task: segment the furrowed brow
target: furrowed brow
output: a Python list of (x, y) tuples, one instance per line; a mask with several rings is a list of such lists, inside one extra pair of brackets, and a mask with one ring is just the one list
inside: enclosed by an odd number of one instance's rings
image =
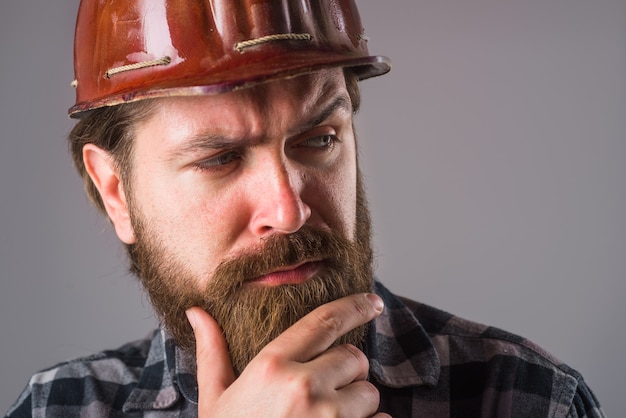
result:
[(344, 111), (351, 112), (352, 109), (350, 101), (346, 95), (340, 95), (335, 98), (329, 105), (322, 109), (322, 111), (313, 115), (310, 119), (305, 120), (303, 124), (299, 126), (299, 130), (301, 133), (314, 128), (322, 123), (339, 110)]
[[(227, 149), (235, 147), (246, 147), (255, 143), (254, 139), (250, 138), (233, 138), (213, 132), (199, 132), (188, 139), (174, 150), (168, 159), (172, 160), (199, 153)], [(351, 112), (352, 107), (349, 98), (345, 95), (339, 95), (318, 113), (317, 113), (297, 126), (297, 132), (305, 132), (315, 128), (339, 110), (349, 112)]]
[(179, 158), (204, 152), (209, 152), (236, 147), (246, 146), (248, 141), (244, 140), (236, 140), (223, 135), (212, 133), (200, 132), (187, 139), (184, 144), (176, 148), (171, 154), (170, 159), (175, 160)]

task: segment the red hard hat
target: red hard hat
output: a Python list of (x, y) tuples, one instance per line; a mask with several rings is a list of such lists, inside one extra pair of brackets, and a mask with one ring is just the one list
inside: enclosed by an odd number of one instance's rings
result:
[(269, 80), (298, 75), (329, 67), (353, 67), (360, 80), (383, 74), (391, 69), (389, 58), (369, 55), (366, 38), (354, 0), (82, 0), (79, 8), (75, 37), (75, 70), (76, 104), (68, 110), (71, 117), (80, 117), (84, 111), (150, 98), (177, 95), (218, 94)]

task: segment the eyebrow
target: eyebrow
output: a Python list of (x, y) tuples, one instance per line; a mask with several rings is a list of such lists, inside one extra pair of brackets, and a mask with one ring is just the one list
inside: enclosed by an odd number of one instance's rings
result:
[(334, 100), (320, 112), (305, 120), (305, 121), (295, 128), (295, 133), (305, 132), (318, 126), (326, 120), (338, 110), (350, 112), (352, 111), (351, 103), (345, 93), (334, 98)]
[[(245, 147), (257, 143), (253, 138), (233, 138), (222, 134), (203, 131), (193, 135), (172, 153), (169, 159), (172, 160), (186, 155), (204, 151), (212, 151), (237, 147)], [(321, 124), (338, 110), (342, 110), (351, 112), (351, 105), (350, 101), (344, 93), (334, 98), (334, 100), (320, 112), (307, 119), (303, 122), (298, 124), (293, 130), (288, 132), (288, 136), (290, 136), (310, 130)]]

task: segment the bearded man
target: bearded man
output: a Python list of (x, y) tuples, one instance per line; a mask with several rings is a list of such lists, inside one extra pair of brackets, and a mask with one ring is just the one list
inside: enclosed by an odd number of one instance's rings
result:
[(35, 375), (8, 416), (38, 415), (89, 416), (345, 416), (602, 416), (599, 405), (579, 375), (526, 340), (395, 296), (373, 279), (370, 222), (358, 161), (353, 119), (360, 105), (358, 81), (390, 71), (388, 58), (369, 55), (356, 5), (349, 0), (233, 2), (224, 0), (82, 1), (77, 22), (75, 52), (77, 100), (69, 114), (79, 120), (69, 137), (73, 157), (91, 199), (106, 214), (128, 251), (132, 270), (143, 283), (162, 325), (151, 338), (58, 366)]

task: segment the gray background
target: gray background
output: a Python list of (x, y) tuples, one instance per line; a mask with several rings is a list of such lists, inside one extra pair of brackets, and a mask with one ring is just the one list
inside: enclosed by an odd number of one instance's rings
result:
[[(626, 193), (623, 183), (626, 173), (626, 4), (625, 0), (491, 0), (386, 1), (363, 0), (360, 7), (372, 51), (393, 57), (394, 69), (390, 76), (363, 83), (364, 106), (357, 122), (364, 169), (374, 216), (378, 275), (393, 290), (475, 320), (492, 324), (529, 337), (582, 372), (611, 416), (620, 416), (626, 373), (623, 355), (626, 284)], [(73, 102), (72, 41), (77, 0), (49, 1), (22, 0), (0, 2), (0, 377), (0, 410), (6, 410), (34, 371), (70, 357), (112, 347), (147, 334), (156, 322), (136, 282), (126, 274), (125, 255), (107, 224), (88, 204), (67, 153), (64, 138), (72, 125), (65, 112)]]

